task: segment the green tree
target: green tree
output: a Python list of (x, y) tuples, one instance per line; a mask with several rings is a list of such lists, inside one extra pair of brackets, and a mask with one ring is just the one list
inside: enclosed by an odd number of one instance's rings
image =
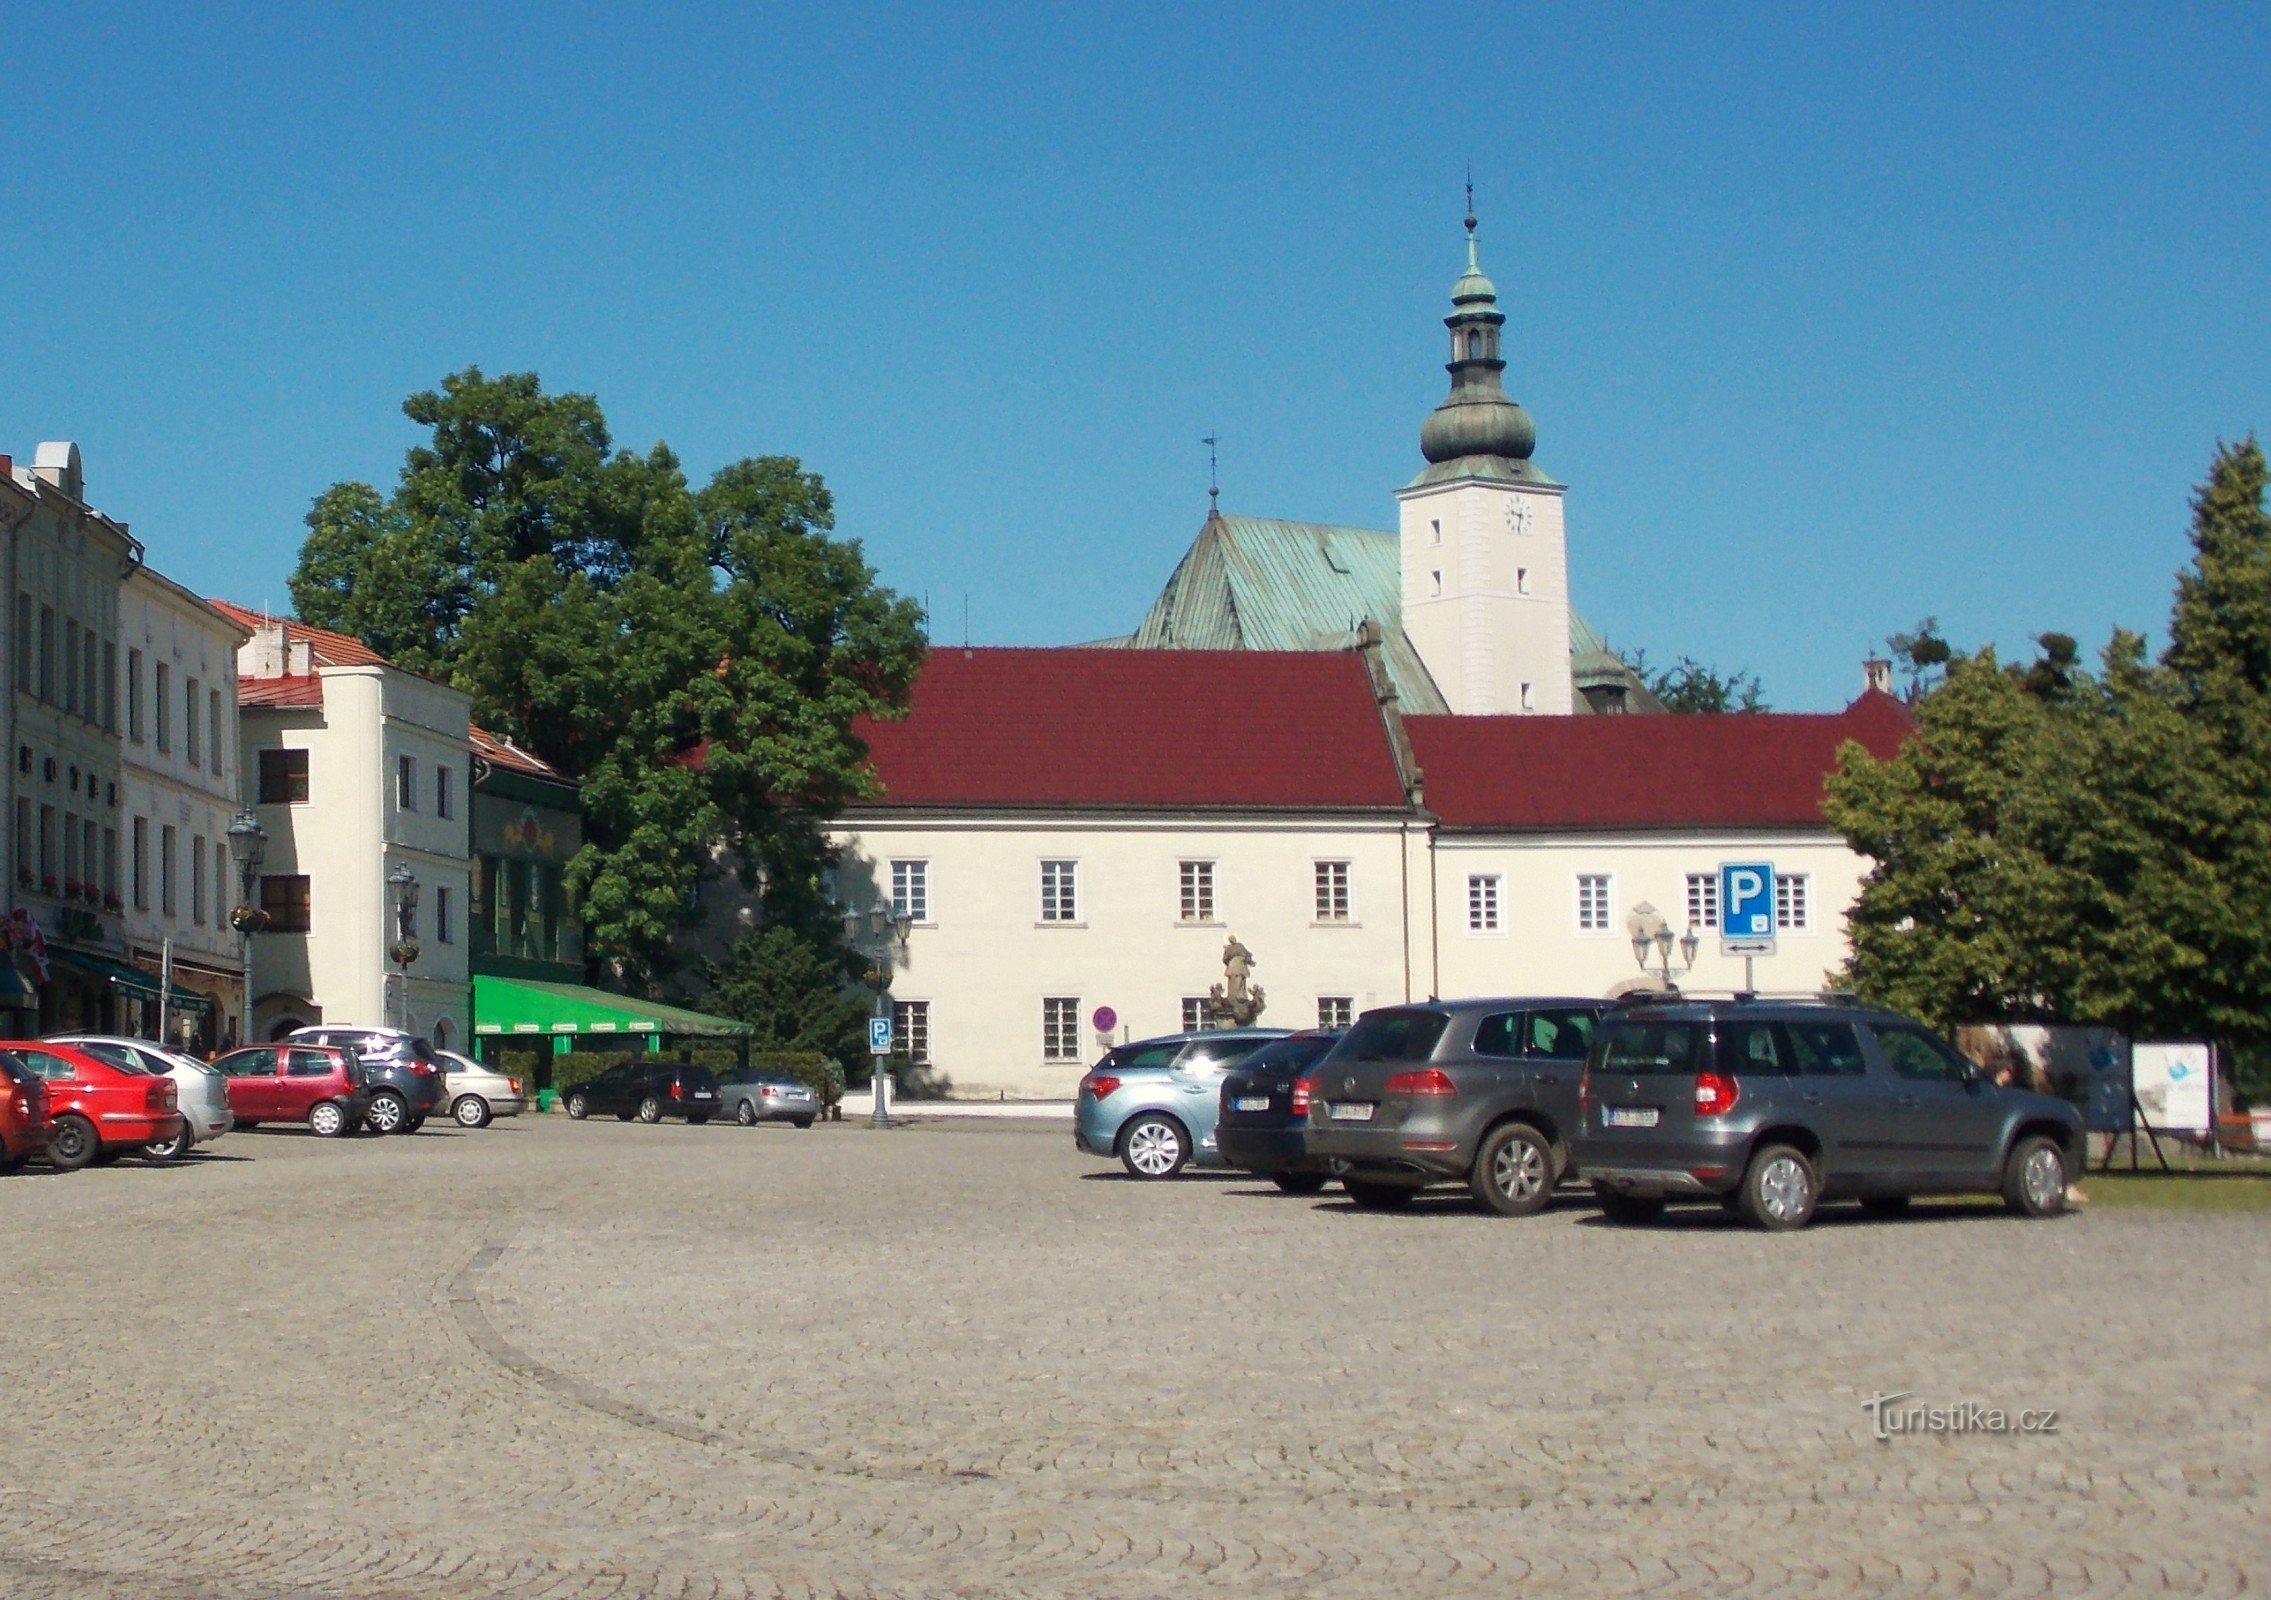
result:
[(723, 1014), (754, 1025), (753, 1044), (775, 1048), (818, 1051), (850, 1068), (866, 1062), (866, 1021), (871, 1001), (855, 986), (862, 974), (862, 962), (837, 940), (830, 942), (810, 927), (779, 921), (738, 938), (724, 961), (707, 963), (706, 1003)]
[(1738, 670), (1726, 674), (1683, 655), (1669, 668), (1652, 670), (1643, 649), (1625, 659), (1650, 692), (1673, 714), (1714, 714), (1759, 712), (1768, 710), (1757, 675)]
[(1886, 643), (1896, 665), (1909, 679), (1908, 699), (1913, 703), (1923, 698), (1940, 684), (1953, 660), (1954, 650), (1940, 633), (1936, 618), (1928, 616), (1920, 621), (1911, 633), (1897, 633), (1887, 637)]

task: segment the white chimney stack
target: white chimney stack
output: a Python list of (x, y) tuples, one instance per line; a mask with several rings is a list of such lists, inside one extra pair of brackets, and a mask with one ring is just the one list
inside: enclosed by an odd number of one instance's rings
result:
[(1864, 660), (1865, 690), (1888, 694), (1892, 693), (1892, 662), (1885, 658), (1872, 656)]

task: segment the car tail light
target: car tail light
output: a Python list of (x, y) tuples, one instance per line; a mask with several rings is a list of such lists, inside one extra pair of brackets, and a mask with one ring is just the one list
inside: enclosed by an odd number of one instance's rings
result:
[(1427, 1097), (1455, 1097), (1458, 1092), (1456, 1085), (1448, 1074), (1439, 1069), (1431, 1068), (1394, 1073), (1387, 1079), (1385, 1093)]
[(1290, 1107), (1292, 1115), (1298, 1118), (1306, 1118), (1310, 1113), (1313, 1091), (1312, 1081), (1304, 1076), (1296, 1079), (1292, 1086)]
[(1589, 1115), (1592, 1105), (1592, 1096), (1590, 1072), (1587, 1068), (1580, 1076), (1578, 1099), (1581, 1120)]
[(178, 1093), (171, 1079), (160, 1079), (151, 1083), (145, 1091), (146, 1110), (169, 1111), (175, 1108), (178, 1102)]
[(1082, 1090), (1100, 1101), (1115, 1093), (1122, 1080), (1115, 1076), (1098, 1074), (1084, 1079), (1081, 1086)]
[(1695, 1081), (1694, 1098), (1695, 1114), (1699, 1116), (1716, 1116), (1725, 1114), (1734, 1108), (1739, 1098), (1739, 1084), (1731, 1075), (1714, 1072), (1699, 1073)]
[(670, 1084), (669, 1095), (674, 1100), (683, 1098), (682, 1084), (675, 1080)]
[(522, 1093), (522, 1085), (521, 1080), (508, 1078), (508, 1089), (510, 1094), (515, 1097), (519, 1097)]

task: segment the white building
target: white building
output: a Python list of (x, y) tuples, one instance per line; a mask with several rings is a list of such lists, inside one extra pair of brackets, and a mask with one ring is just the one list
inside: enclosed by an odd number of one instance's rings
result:
[[(238, 657), (242, 766), (266, 840), (258, 894), (269, 924), (254, 940), (255, 1034), (264, 1039), (312, 1022), (407, 1026), (446, 1046), (460, 1047), (470, 1035), (469, 935), (471, 838), (469, 698), (459, 690), (399, 669), (352, 638), (215, 601), (249, 636)], [(406, 922), (390, 879), (403, 868), (416, 880), (419, 904)], [(404, 943), (417, 946), (404, 983), (391, 953)]]

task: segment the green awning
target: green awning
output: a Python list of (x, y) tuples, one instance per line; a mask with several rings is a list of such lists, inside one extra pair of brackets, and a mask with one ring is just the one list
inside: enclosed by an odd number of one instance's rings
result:
[[(69, 966), (102, 982), (137, 1000), (155, 1002), (161, 998), (160, 978), (142, 969), (101, 955), (54, 946), (50, 951), (51, 962)], [(165, 995), (169, 1009), (199, 1015), (207, 1015), (213, 1008), (212, 998), (200, 991), (175, 983)]]
[(754, 1031), (747, 1023), (586, 987), (475, 974), (472, 981), (475, 1031), (479, 1035), (630, 1034), (706, 1037), (743, 1037)]

